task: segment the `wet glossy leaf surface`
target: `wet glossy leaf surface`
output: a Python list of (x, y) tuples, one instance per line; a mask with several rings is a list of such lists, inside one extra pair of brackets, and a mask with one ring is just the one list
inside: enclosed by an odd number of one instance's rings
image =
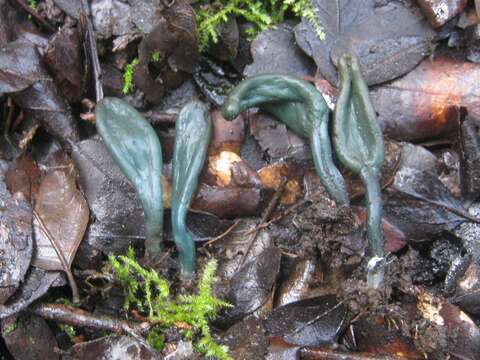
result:
[(256, 37), (252, 43), (251, 48), (253, 59), (253, 63), (247, 66), (243, 73), (245, 77), (248, 77), (264, 73), (273, 73), (295, 75), (300, 77), (314, 74), (315, 70), (313, 62), (296, 46), (293, 29), (294, 23), (284, 23), (279, 25), (273, 30), (263, 32)]
[(35, 201), (35, 210), (49, 233), (47, 234), (36, 218), (34, 222), (34, 229), (36, 249), (33, 265), (46, 270), (62, 270), (63, 266), (52, 242), (51, 236), (58, 246), (69, 266), (71, 265), (79, 245), (83, 239), (89, 220), (89, 211), (87, 203), (83, 195), (77, 188), (75, 181), (75, 169), (70, 158), (64, 157), (50, 163), (51, 170), (48, 170), (41, 181)]
[(265, 320), (265, 324), (267, 331), (270, 336), (281, 336), (286, 341), (292, 344), (308, 346), (330, 345), (336, 342), (339, 336), (344, 330), (347, 323), (347, 312), (345, 307), (332, 296), (327, 296), (312, 298), (288, 304), (276, 309), (266, 316)]
[(23, 281), (31, 261), (33, 248), (33, 242), (31, 233), (32, 229), (32, 214), (30, 205), (25, 200), (22, 196), (12, 196), (6, 188), (3, 177), (0, 182), (0, 198), (3, 205), (0, 214), (1, 223), (0, 240), (0, 260), (2, 265), (0, 269), (0, 304), (5, 304), (12, 294), (13, 295)]
[[(58, 346), (57, 342), (52, 332), (44, 319), (38, 317), (25, 315), (2, 320), (2, 336), (9, 351), (16, 360), (42, 360), (47, 359), (58, 360), (61, 356), (54, 351)], [(7, 331), (7, 329), (13, 329), (13, 331)], [(33, 337), (36, 341), (30, 341)]]

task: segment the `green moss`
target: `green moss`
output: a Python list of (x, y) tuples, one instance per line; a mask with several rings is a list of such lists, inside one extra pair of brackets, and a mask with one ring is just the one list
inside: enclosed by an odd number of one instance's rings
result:
[(18, 317), (16, 320), (9, 324), (5, 326), (5, 327), (3, 330), (3, 336), (8, 336), (14, 332), (18, 327), (20, 323), (20, 321)]
[(286, 12), (290, 11), (296, 16), (301, 17), (305, 17), (312, 26), (321, 40), (325, 40), (325, 33), (323, 28), (319, 22), (311, 0), (270, 0), (266, 1), (256, 0), (216, 0), (212, 1), (203, 1), (196, 12), (197, 16), (197, 27), (199, 50), (204, 53), (212, 43), (217, 43), (219, 35), (217, 30), (219, 25), (228, 21), (229, 16), (235, 16), (244, 19), (252, 24), (253, 28), (248, 29), (249, 38), (253, 38), (258, 32), (272, 28), (274, 25), (284, 21), (284, 16)]
[(27, 3), (29, 7), (33, 10), (36, 10), (38, 5), (37, 0), (27, 0)]
[(135, 66), (139, 64), (139, 60), (140, 59), (136, 58), (132, 60), (132, 62), (127, 64), (124, 69), (123, 78), (123, 93), (128, 95), (133, 87), (133, 80), (134, 70)]
[(223, 360), (232, 359), (228, 354), (228, 348), (216, 343), (210, 331), (209, 321), (214, 319), (220, 309), (231, 305), (213, 296), (213, 285), (216, 280), (215, 274), (217, 266), (216, 260), (211, 260), (206, 266), (199, 280), (197, 294), (184, 295), (174, 298), (170, 295), (169, 285), (167, 281), (159, 276), (153, 269), (146, 269), (137, 262), (134, 251), (130, 248), (126, 256), (108, 257), (117, 278), (125, 289), (125, 308), (138, 310), (144, 313), (150, 321), (160, 324), (153, 329), (146, 338), (153, 347), (162, 348), (162, 331), (178, 324), (186, 324), (190, 330), (185, 333), (185, 337), (194, 340), (195, 349), (203, 354)]
[(75, 328), (73, 326), (65, 324), (59, 324), (59, 326), (60, 330), (67, 334), (67, 335), (73, 343), (74, 338), (77, 336)]
[(161, 53), (158, 51), (154, 51), (152, 54), (152, 61), (157, 63), (158, 62), (161, 60)]

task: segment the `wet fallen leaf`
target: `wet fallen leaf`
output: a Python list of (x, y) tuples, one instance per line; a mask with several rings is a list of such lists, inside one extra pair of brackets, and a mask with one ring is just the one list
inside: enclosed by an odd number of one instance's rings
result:
[(436, 174), (430, 170), (422, 168), (421, 163), (413, 164), (404, 151), (402, 158), (402, 162), (396, 174), (392, 185), (387, 189), (384, 204), (384, 215), (390, 222), (398, 227), (406, 236), (409, 242), (418, 242), (432, 240), (444, 231), (452, 231), (469, 216), (461, 203), (440, 180)]
[(268, 345), (264, 327), (263, 320), (259, 319), (254, 316), (249, 316), (228, 329), (223, 338), (222, 343), (229, 347), (229, 352), (233, 359), (244, 360), (260, 358), (263, 359)]
[(475, 200), (478, 198), (480, 191), (480, 140), (477, 128), (471, 119), (467, 118), (461, 125), (459, 135), (460, 153), (460, 182), (462, 197), (466, 200)]
[[(195, 12), (185, 0), (177, 0), (162, 11), (162, 19), (142, 41), (139, 46), (139, 63), (136, 67), (134, 77), (135, 85), (144, 92), (147, 100), (155, 105), (159, 103), (167, 90), (180, 86), (186, 78), (185, 74), (194, 72), (198, 60), (197, 47)], [(154, 61), (152, 57), (158, 57), (158, 61)], [(151, 68), (155, 68), (156, 72), (151, 72)]]
[[(36, 218), (34, 222), (34, 231), (36, 246), (36, 252), (33, 261), (33, 265), (46, 270), (65, 270), (57, 253), (55, 247), (62, 253), (69, 267), (71, 266), (77, 250), (84, 236), (89, 220), (89, 209), (86, 201), (82, 194), (77, 188), (75, 181), (75, 170), (73, 164), (69, 158), (64, 157), (58, 163), (52, 164), (52, 170), (47, 171), (41, 181), (38, 193), (35, 200), (35, 209), (49, 233), (47, 234)], [(52, 240), (57, 244), (52, 244)]]
[(118, 36), (126, 34), (133, 30), (133, 24), (131, 21), (131, 9), (130, 5), (118, 0), (93, 0), (91, 6), (92, 18), (96, 36), (107, 39), (113, 36)]
[[(244, 221), (222, 241), (221, 252), (217, 257), (221, 260), (218, 273), (221, 277), (222, 284), (221, 288), (224, 296), (234, 307), (228, 309), (216, 320), (216, 324), (221, 327), (227, 327), (252, 313), (261, 314), (271, 310), (275, 284), (280, 265), (281, 254), (279, 249), (274, 245), (272, 236), (267, 231), (261, 230), (249, 250), (251, 237), (244, 234), (257, 225), (254, 221)], [(243, 255), (248, 251), (247, 257)]]
[(370, 353), (376, 356), (390, 356), (394, 358), (417, 359), (424, 359), (424, 355), (416, 349), (412, 340), (402, 335), (400, 331), (389, 325), (385, 317), (377, 315), (366, 315), (359, 318), (354, 325), (354, 331), (356, 343), (356, 351)]
[(223, 61), (228, 61), (232, 60), (236, 58), (238, 53), (239, 39), (239, 29), (237, 21), (235, 16), (229, 15), (227, 21), (220, 24), (217, 28), (218, 36), (218, 40), (215, 44), (211, 44), (209, 49), (209, 53), (217, 59)]
[(230, 218), (242, 216), (255, 216), (259, 214), (261, 202), (261, 189), (257, 188), (227, 187), (220, 187), (201, 184), (198, 189), (195, 197), (191, 205), (192, 209), (200, 211), (203, 210), (222, 218)]
[(307, 295), (314, 280), (317, 267), (315, 259), (296, 259), (293, 267), (287, 277), (283, 280), (276, 296), (276, 307), (281, 306), (301, 300), (307, 297)]
[(31, 315), (21, 315), (17, 317), (8, 318), (1, 321), (2, 335), (4, 341), (10, 354), (17, 360), (42, 360), (49, 359), (53, 360), (60, 359), (60, 355), (56, 352), (58, 345), (54, 336), (46, 321), (41, 318)]
[[(443, 298), (439, 296), (435, 296), (419, 288), (417, 298), (417, 310), (419, 315), (430, 322), (430, 330), (435, 335), (444, 333), (448, 340), (445, 345), (446, 349), (441, 349), (458, 358), (478, 358), (480, 355), (480, 330), (473, 320), (456, 306), (451, 304)], [(432, 350), (438, 353), (438, 349), (433, 348)]]
[(291, 159), (300, 160), (311, 159), (311, 153), (309, 145), (302, 139), (296, 135), (286, 127), (286, 125), (275, 120), (272, 116), (262, 113), (257, 113), (250, 116), (250, 131), (261, 147), (271, 157), (273, 161), (283, 159)]
[(32, 266), (27, 273), (21, 286), (9, 300), (6, 305), (0, 305), (0, 319), (5, 319), (23, 310), (36, 300), (45, 295), (52, 285), (61, 278), (59, 272), (49, 272)]
[(0, 213), (0, 305), (6, 303), (8, 299), (12, 296), (23, 281), (29, 267), (32, 256), (33, 245), (32, 244), (32, 215), (30, 206), (25, 199), (20, 196), (12, 196), (7, 189), (3, 179), (0, 179), (0, 198), (2, 205)]
[(303, 192), (302, 189), (302, 176), (303, 169), (292, 162), (278, 162), (264, 167), (258, 171), (263, 188), (277, 191), (285, 180), (287, 180), (280, 201), (281, 204), (286, 205), (291, 205), (297, 202), (300, 198)]
[(288, 22), (277, 25), (275, 29), (264, 31), (255, 37), (251, 45), (251, 51), (253, 58), (253, 63), (246, 66), (243, 73), (245, 77), (249, 77), (260, 74), (267, 73), (274, 73), (299, 76), (314, 75), (315, 71), (315, 64), (296, 46), (293, 30), (293, 24)]
[(248, 165), (240, 156), (233, 152), (229, 151), (221, 151), (218, 155), (210, 156), (207, 161), (208, 171), (205, 176), (207, 184), (220, 187), (258, 188), (261, 188), (261, 182), (257, 172)]
[(314, 59), (318, 67), (319, 71), (327, 80), (333, 84), (337, 84), (337, 72), (335, 67), (330, 60), (330, 52), (337, 37), (341, 34), (345, 32), (350, 25), (361, 20), (373, 12), (374, 0), (342, 0), (338, 1), (324, 0), (314, 0), (312, 3), (315, 9), (318, 20), (325, 32), (325, 40), (320, 40), (314, 29), (307, 19), (303, 18), (301, 23), (295, 29), (295, 37), (298, 44), (305, 53)]
[(224, 120), (220, 110), (216, 110), (211, 113), (212, 125), (212, 136), (209, 149), (209, 155), (217, 155), (222, 151), (230, 151), (239, 155), (240, 155), (241, 148), (245, 137), (245, 122), (243, 114), (231, 121)]
[(400, 2), (390, 2), (383, 6), (376, 6), (372, 12), (360, 20), (355, 21), (336, 39), (330, 54), (333, 62), (336, 66), (343, 54), (353, 54), (358, 58), (363, 77), (368, 85), (379, 84), (396, 78), (409, 72), (430, 52), (431, 42), (435, 33), (428, 25), (419, 10), (415, 7), (408, 8)]
[(37, 193), (39, 188), (41, 173), (36, 163), (29, 154), (25, 153), (21, 155), (11, 163), (5, 175), (5, 179), (7, 187), (11, 194), (20, 193), (24, 196), (27, 201), (31, 202), (31, 197)]
[(26, 116), (40, 122), (46, 130), (68, 147), (79, 139), (79, 133), (78, 126), (67, 103), (59, 93), (53, 81), (42, 66), (39, 54), (33, 45), (19, 40), (0, 47), (0, 93), (12, 93), (12, 97), (16, 104), (24, 110)]
[(457, 282), (454, 296), (450, 300), (452, 303), (458, 306), (464, 311), (470, 314), (476, 315), (480, 314), (480, 266), (475, 263), (471, 263), (461, 278)]
[(426, 59), (416, 68), (404, 77), (373, 89), (370, 94), (381, 125), (385, 134), (393, 139), (410, 141), (443, 137), (455, 134), (453, 130), (457, 128), (459, 123), (458, 107), (466, 107), (470, 116), (474, 119), (480, 119), (480, 91), (477, 85), (480, 74), (480, 65), (454, 58), (451, 54), (435, 56), (434, 60)]
[(285, 305), (275, 309), (265, 317), (265, 325), (268, 335), (273, 336), (279, 336), (289, 343), (297, 345), (310, 346), (331, 345), (335, 343), (346, 328), (348, 319), (346, 306), (336, 300), (335, 296), (331, 295), (302, 300)]
[(75, 344), (67, 353), (62, 356), (62, 359), (67, 360), (95, 360), (104, 358), (117, 359), (126, 358), (138, 360), (154, 360), (158, 359), (158, 355), (150, 348), (134, 339), (126, 336), (107, 336), (92, 341)]
[(431, 25), (435, 27), (439, 27), (443, 25), (451, 19), (462, 12), (467, 4), (467, 0), (417, 0), (417, 2), (427, 17)]
[(83, 76), (83, 62), (80, 38), (77, 30), (70, 28), (61, 28), (50, 41), (45, 58), (45, 61), (55, 82), (58, 86), (62, 94), (66, 97), (69, 102), (80, 102), (83, 90), (82, 84)]

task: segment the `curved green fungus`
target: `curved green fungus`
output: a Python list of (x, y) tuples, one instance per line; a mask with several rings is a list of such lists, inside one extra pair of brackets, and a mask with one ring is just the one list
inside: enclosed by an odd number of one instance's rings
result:
[(344, 55), (339, 62), (340, 90), (334, 113), (333, 130), (333, 142), (335, 151), (339, 161), (349, 169), (360, 176), (366, 187), (367, 233), (372, 258), (369, 263), (367, 280), (370, 286), (376, 288), (382, 283), (384, 270), (384, 240), (381, 219), (382, 208), (381, 203), (381, 191), (379, 181), (380, 171), (384, 161), (384, 146), (382, 133), (376, 118), (376, 114), (369, 96), (368, 88), (362, 76), (357, 59), (350, 55)]
[(206, 105), (198, 101), (193, 101), (188, 103), (182, 108), (176, 121), (176, 130), (173, 163), (173, 183), (172, 206), (172, 223), (174, 240), (178, 250), (183, 275), (188, 277), (192, 275), (195, 270), (195, 247), (193, 237), (186, 225), (186, 217), (190, 202), (196, 190), (199, 175), (203, 167), (206, 157), (212, 129), (211, 122), (208, 109)]
[(328, 108), (320, 92), (313, 86), (305, 81), (286, 75), (259, 75), (248, 79), (239, 84), (229, 95), (223, 107), (223, 116), (228, 119), (233, 119), (241, 112), (253, 107), (257, 107), (271, 114), (283, 122), (299, 136), (310, 139), (313, 158), (316, 170), (323, 184), (330, 195), (337, 203), (347, 205), (349, 201), (343, 177), (333, 162), (331, 146), (328, 129)]
[(162, 170), (162, 152), (160, 142), (153, 128), (132, 106), (120, 99), (106, 97), (97, 104), (95, 112), (97, 129), (105, 144), (110, 154), (127, 178), (132, 182), (143, 208), (145, 216), (146, 235), (145, 248), (147, 257), (154, 258), (160, 254), (163, 228), (163, 205), (161, 180)]

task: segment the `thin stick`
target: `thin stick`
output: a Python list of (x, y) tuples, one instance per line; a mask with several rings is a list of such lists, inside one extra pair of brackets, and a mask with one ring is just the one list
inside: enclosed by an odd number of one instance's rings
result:
[(38, 212), (33, 208), (33, 213), (35, 218), (38, 222), (42, 230), (45, 234), (54, 248), (61, 263), (63, 270), (65, 273), (72, 291), (72, 299), (74, 303), (79, 303), (80, 299), (78, 287), (76, 283), (67, 261), (59, 246), (54, 237), (48, 229), (42, 219)]
[(241, 219), (235, 221), (235, 223), (230, 226), (226, 231), (218, 236), (213, 238), (207, 242), (206, 242), (204, 246), (207, 246), (212, 244), (222, 239), (232, 232), (241, 222)]
[(101, 85), (101, 70), (96, 43), (93, 26), (92, 24), (90, 7), (87, 0), (82, 0), (81, 3), (82, 8), (81, 21), (83, 23), (85, 30), (85, 40), (87, 45), (86, 52), (90, 57), (92, 65), (93, 74), (95, 85), (96, 101), (97, 103), (104, 98), (102, 83)]
[(23, 8), (26, 11), (33, 17), (43, 26), (48, 30), (51, 32), (55, 32), (56, 30), (53, 26), (48, 23), (43, 17), (39, 15), (37, 11), (33, 9), (27, 4), (22, 0), (15, 0), (19, 6)]
[[(270, 217), (273, 212), (277, 206), (282, 194), (283, 194), (285, 188), (288, 181), (288, 179), (284, 178), (281, 183), (273, 197), (268, 205), (266, 210), (261, 219), (261, 223), (265, 223)], [(241, 260), (239, 264), (239, 268), (243, 265), (257, 237), (259, 230), (258, 225), (254, 230), (251, 236), (247, 249), (243, 255)]]
[(123, 333), (130, 334), (135, 334), (135, 338), (140, 337), (147, 334), (153, 324), (146, 322), (139, 323), (135, 322), (122, 321), (109, 316), (94, 315), (84, 310), (67, 305), (61, 304), (40, 303), (29, 308), (28, 311), (47, 320), (58, 322), (74, 326), (76, 327), (87, 328), (94, 330), (102, 330), (111, 331), (119, 334)]

